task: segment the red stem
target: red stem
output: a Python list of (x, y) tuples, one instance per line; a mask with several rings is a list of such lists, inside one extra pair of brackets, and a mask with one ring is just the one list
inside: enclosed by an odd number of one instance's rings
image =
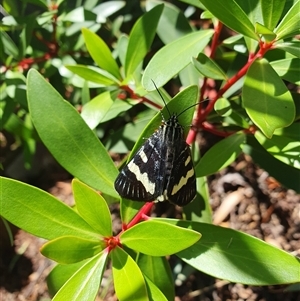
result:
[[(154, 204), (153, 202), (147, 202), (138, 212), (130, 222), (126, 225), (124, 223), (123, 228), (122, 232), (123, 231), (124, 231), (138, 223), (139, 221), (144, 219), (144, 215), (148, 215), (150, 211)], [(120, 233), (119, 234), (120, 236)]]

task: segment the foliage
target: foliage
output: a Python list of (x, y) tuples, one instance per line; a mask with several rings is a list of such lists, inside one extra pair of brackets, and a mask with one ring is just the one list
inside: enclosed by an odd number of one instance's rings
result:
[[(122, 28), (127, 26), (126, 15), (134, 5), (121, 1), (111, 1), (95, 6), (94, 1), (85, 1), (81, 7), (75, 7), (67, 1), (60, 1), (48, 7), (46, 1), (39, 0), (32, 6), (25, 2), (4, 1), (4, 7), (9, 14), (2, 21), (3, 28), (1, 56), (4, 63), (1, 92), (2, 127), (20, 139), (26, 151), (28, 165), (37, 139), (41, 140), (60, 164), (76, 178), (72, 183), (76, 209), (69, 208), (44, 191), (12, 179), (1, 177), (0, 215), (25, 231), (49, 240), (42, 248), (41, 253), (59, 263), (49, 276), (49, 288), (54, 295), (53, 300), (93, 300), (97, 294), (107, 261), (111, 258), (115, 289), (119, 300), (155, 300), (174, 300), (174, 288), (166, 255), (175, 254), (194, 268), (221, 279), (253, 285), (287, 284), (299, 281), (299, 259), (249, 235), (212, 225), (205, 177), (222, 169), (230, 164), (243, 152), (251, 155), (254, 160), (287, 187), (299, 191), (299, 100), (296, 93), (288, 89), (286, 83), (299, 84), (299, 42), (294, 36), (300, 32), (299, 16), (300, 1), (265, 1), (255, 2), (210, 0), (188, 0), (182, 1), (203, 10), (201, 23), (211, 24), (212, 29), (203, 29), (192, 24), (177, 6), (154, 0), (146, 1), (145, 12), (136, 12), (140, 17), (135, 20), (129, 35), (122, 33)], [(185, 88), (168, 103), (170, 112), (181, 112), (187, 107), (205, 99), (209, 86), (209, 79), (213, 79), (218, 90), (205, 107), (200, 103), (197, 107), (192, 129), (188, 132), (187, 142), (193, 145), (199, 128), (224, 138), (195, 163), (198, 191), (196, 200), (182, 210), (197, 213), (189, 220), (176, 220), (148, 217), (153, 202), (144, 204), (119, 198), (113, 184), (118, 172), (107, 151), (124, 153), (133, 148), (132, 154), (157, 127), (161, 121), (160, 109), (162, 104), (153, 84), (152, 79), (168, 101), (172, 97), (161, 87), (170, 81)], [(119, 234), (113, 234), (108, 204), (119, 201), (123, 227)], [(182, 124), (190, 124), (194, 113), (190, 110), (179, 117)], [(234, 36), (221, 40), (220, 31), (226, 26), (235, 32)], [(135, 120), (124, 125), (125, 120), (134, 115)], [(123, 9), (123, 15), (114, 15), (119, 9)], [(199, 209), (201, 200), (207, 205)], [(168, 116), (165, 107), (161, 114)], [(150, 50), (159, 49), (154, 55)], [(78, 113), (79, 102), (82, 106)]]

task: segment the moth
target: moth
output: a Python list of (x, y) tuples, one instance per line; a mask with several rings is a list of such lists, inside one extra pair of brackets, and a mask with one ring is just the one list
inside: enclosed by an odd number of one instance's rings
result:
[(154, 83), (158, 92), (165, 104), (169, 115), (169, 119), (165, 120), (162, 115), (162, 123), (159, 127), (145, 142), (140, 148), (131, 160), (121, 171), (115, 181), (114, 185), (116, 190), (122, 197), (136, 201), (141, 201), (145, 202), (154, 201), (158, 202), (163, 201), (168, 201), (174, 205), (184, 206), (190, 203), (196, 197), (196, 178), (190, 147), (185, 141), (184, 128), (178, 121), (178, 117), (191, 107), (189, 107), (179, 114), (170, 114), (168, 107), (161, 94)]

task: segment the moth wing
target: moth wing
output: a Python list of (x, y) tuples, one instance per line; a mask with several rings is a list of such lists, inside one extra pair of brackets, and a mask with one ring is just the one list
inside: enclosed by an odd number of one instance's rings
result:
[(176, 164), (174, 164), (169, 181), (168, 179), (167, 192), (168, 200), (172, 203), (180, 206), (184, 206), (191, 202), (195, 198), (196, 192), (196, 178), (192, 159), (191, 152), (189, 145), (183, 140), (181, 147), (177, 148), (178, 152), (175, 157), (176, 157)]
[(160, 138), (161, 133), (159, 128), (159, 130), (149, 137), (132, 159), (122, 170), (119, 174), (115, 182), (115, 188), (119, 194), (123, 197), (133, 200), (146, 202), (155, 200), (162, 192), (163, 186), (164, 170), (162, 167), (163, 162), (162, 157), (162, 153), (165, 149)]

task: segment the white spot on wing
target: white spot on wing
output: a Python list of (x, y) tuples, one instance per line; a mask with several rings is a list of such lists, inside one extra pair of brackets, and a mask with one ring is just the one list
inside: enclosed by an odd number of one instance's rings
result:
[(186, 175), (185, 177), (181, 177), (181, 178), (178, 184), (173, 187), (171, 194), (172, 195), (176, 194), (183, 186), (187, 184), (188, 179), (192, 177), (194, 174), (194, 169), (190, 169)]
[(145, 173), (141, 173), (139, 166), (137, 165), (132, 161), (127, 166), (130, 171), (135, 174), (136, 177), (138, 181), (140, 181), (143, 185), (146, 191), (151, 194), (154, 194), (155, 190), (155, 183), (153, 183), (149, 180), (148, 175), (145, 171)]
[(139, 153), (139, 155), (141, 159), (144, 163), (147, 163), (148, 162), (148, 158), (146, 154), (142, 149)]
[(184, 164), (186, 165), (184, 166), (187, 166), (191, 160), (191, 158), (192, 157), (188, 156)]

